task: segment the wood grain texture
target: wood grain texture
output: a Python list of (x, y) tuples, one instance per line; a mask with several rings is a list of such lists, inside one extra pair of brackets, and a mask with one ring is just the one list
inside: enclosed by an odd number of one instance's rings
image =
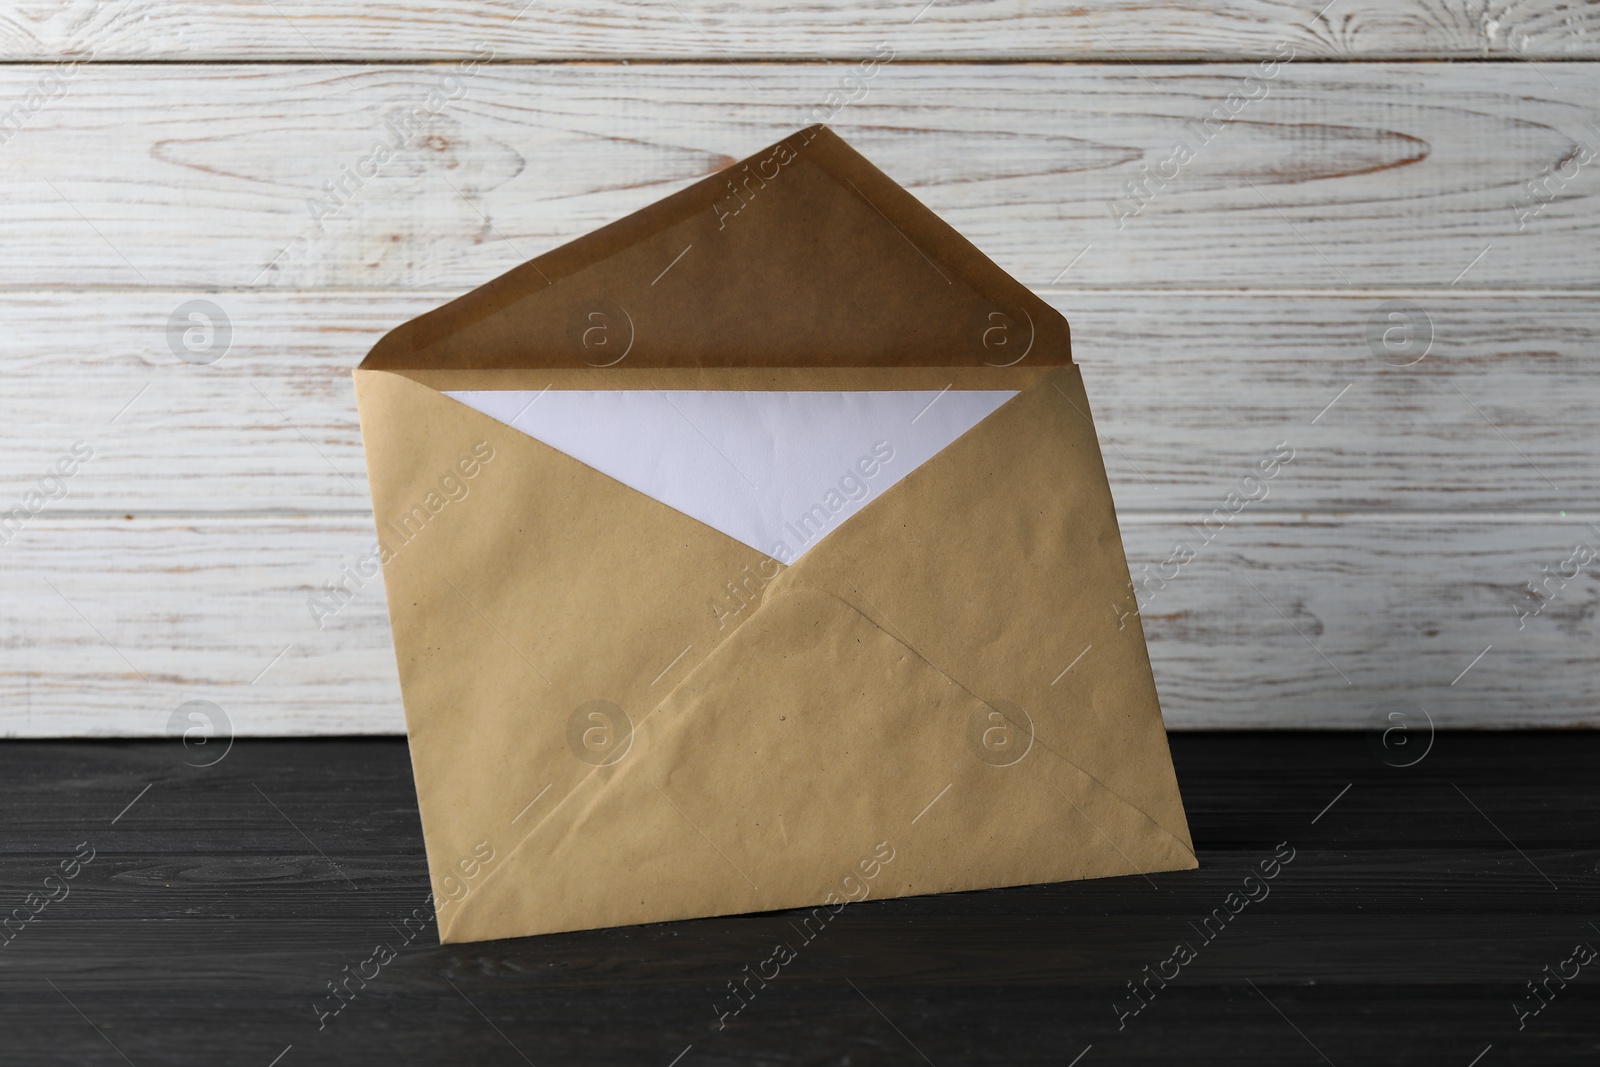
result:
[[(168, 1064), (391, 1064), (606, 1063), (702, 1065), (912, 1064), (1044, 1064), (1108, 1064), (1197, 1065), (1355, 1063), (1466, 1065), (1492, 1044), (1487, 1063), (1540, 1067), (1590, 1062), (1600, 1035), (1600, 994), (1587, 968), (1519, 1031), (1511, 1005), (1580, 941), (1593, 944), (1600, 786), (1593, 772), (1600, 736), (1442, 733), (1424, 760), (1404, 770), (1384, 765), (1363, 734), (1174, 735), (1172, 753), (1201, 867), (1194, 871), (859, 903), (845, 909), (723, 1030), (711, 1006), (780, 942), (795, 944), (801, 912), (781, 912), (439, 947), (431, 924), (405, 944), (396, 925), (428, 900), (427, 875), (405, 743), (396, 740), (240, 741), (224, 760), (204, 769), (177, 741), (0, 744), (0, 821), (7, 827), (0, 902), (14, 907), (84, 841), (96, 858), (0, 954), (0, 1028), (8, 1059), (38, 1067), (121, 1062)], [(1209, 943), (1195, 930), (1282, 842), (1294, 857)], [(1113, 1005), (1181, 940), (1197, 957), (1120, 1029)], [(383, 941), (398, 955), (320, 1030), (313, 1004)], [(916, 849), (916, 830), (886, 830), (897, 851)]]
[[(842, 134), (1025, 283), (1086, 285), (1117, 288), (1446, 288), (1458, 279), (1478, 288), (1591, 289), (1600, 284), (1600, 186), (1582, 152), (1600, 145), (1600, 64), (1286, 64), (1264, 77), (1258, 65), (997, 65), (888, 63), (832, 121)], [(305, 65), (83, 65), (10, 138), (0, 179), (0, 287), (466, 288), (702, 177), (809, 121), (854, 66), (686, 64), (485, 66), (454, 84), (448, 67)], [(0, 99), (23, 98), (51, 71), (26, 64), (0, 69)], [(358, 188), (350, 179), (384, 138), (401, 150)], [(337, 180), (348, 183), (337, 213), (314, 218), (309, 206)], [(1132, 183), (1162, 172), (1173, 176), (1140, 207)], [(399, 135), (386, 124), (414, 107), (424, 116), (416, 132)], [(1532, 179), (1544, 179), (1538, 215), (1518, 214)], [(1194, 157), (1180, 165), (1173, 154), (1186, 143)]]
[(1339, 0), (1225, 0), (1200, 6), (1168, 0), (1101, 0), (1093, 5), (1015, 0), (903, 0), (869, 5), (823, 0), (800, 6), (736, 5), (716, 0), (687, 0), (667, 5), (638, 0), (547, 5), (518, 0), (455, 6), (412, 0), (371, 7), (288, 0), (265, 5), (239, 0), (114, 0), (91, 8), (74, 2), (21, 6), (0, 21), (0, 51), (14, 58), (50, 59), (90, 45), (101, 60), (374, 60), (451, 58), (474, 53), (487, 42), (501, 59), (809, 59), (850, 56), (882, 38), (910, 57), (947, 59), (1205, 59), (1269, 55), (1281, 40), (1310, 55), (1331, 58), (1600, 58), (1600, 16), (1591, 6), (1550, 0), (1513, 4), (1461, 4), (1440, 0)]
[[(1297, 456), (1252, 513), (1383, 511), (1583, 513), (1600, 493), (1600, 437), (1592, 429), (1594, 398), (1600, 390), (1600, 308), (1590, 296), (1551, 294), (1417, 293), (1416, 344), (1431, 333), (1432, 349), (1413, 367), (1395, 367), (1378, 358), (1367, 342), (1368, 323), (1394, 294), (1169, 293), (1054, 290), (1046, 296), (1070, 321), (1118, 504), (1123, 511), (1210, 512), (1257, 459), (1279, 441), (1289, 441)], [(8, 372), (0, 409), (0, 488), (7, 508), (76, 440), (96, 450), (52, 509), (79, 513), (366, 512), (369, 503), (349, 372), (384, 331), (449, 299), (446, 292), (263, 292), (0, 292), (0, 353)], [(232, 338), (216, 363), (200, 367), (177, 359), (169, 343), (168, 322), (175, 308), (197, 297), (214, 301), (226, 314)]]
[(375, 538), (370, 520), (242, 517), (229, 520), (34, 519), (5, 549), (3, 620), (3, 720), (7, 736), (147, 736), (163, 734), (180, 703), (194, 699), (215, 701), (241, 733), (398, 733), (404, 730), (381, 582), (375, 582), (320, 630), (306, 598), (366, 552)]
[[(1124, 515), (1121, 530), (1144, 606), (1143, 618), (1167, 723), (1173, 729), (1362, 727), (1393, 700), (1412, 700), (1442, 727), (1595, 725), (1600, 682), (1593, 669), (1600, 585), (1595, 564), (1547, 595), (1542, 607), (1523, 587), (1558, 569), (1578, 542), (1600, 549), (1600, 533), (1580, 519), (1465, 523), (1445, 517), (1369, 516), (1340, 521), (1258, 518), (1247, 511), (1205, 540), (1190, 516)], [(162, 735), (180, 703), (206, 699), (221, 706), (238, 735), (402, 733), (403, 725), (381, 581), (372, 581), (321, 626), (307, 599), (362, 555), (375, 538), (368, 519), (327, 516), (166, 519), (60, 518), (38, 517), (0, 553), (7, 596), (0, 604), (0, 732), (7, 736)], [(1063, 668), (1083, 647), (1069, 635), (1040, 634), (1040, 641), (1060, 641)], [(1162, 566), (1181, 542), (1195, 553), (1175, 574)], [(1106, 604), (1108, 626), (1129, 605)]]
[[(320, 630), (304, 601), (368, 542), (365, 479), (347, 372), (381, 332), (539, 253), (640, 207), (820, 116), (1071, 319), (1136, 577), (1148, 582), (1145, 623), (1173, 726), (1346, 725), (1389, 697), (1412, 699), (1450, 725), (1596, 725), (1593, 576), (1571, 578), (1534, 617), (1525, 587), (1599, 535), (1600, 437), (1593, 432), (1600, 267), (1600, 8), (1551, 0), (1496, 6), (1432, 0), (1227, 0), (1221, 3), (950, 0), (748, 8), (712, 0), (454, 7), (404, 0), (372, 10), (344, 4), (52, 0), (0, 13), (0, 513), (19, 503), (75, 441), (95, 451), (58, 500), (0, 548), (0, 734), (161, 733), (183, 699), (217, 700), (241, 734), (391, 732), (402, 728), (380, 589), (374, 586)], [(1169, 582), (1150, 579), (1278, 441), (1295, 449), (1294, 463)], [(196, 298), (221, 305), (231, 331), (227, 355), (207, 366), (179, 360), (170, 316)], [(1414, 366), (1387, 366), (1371, 346), (1390, 301), (1409, 301), (1429, 354)], [(381, 139), (398, 150), (374, 177), (350, 180)]]

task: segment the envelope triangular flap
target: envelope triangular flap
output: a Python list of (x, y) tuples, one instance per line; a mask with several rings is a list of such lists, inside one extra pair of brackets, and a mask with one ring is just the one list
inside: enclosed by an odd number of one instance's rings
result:
[(562, 246), (391, 332), (370, 352), (361, 369), (407, 371), (588, 368), (809, 367), (992, 367), (1012, 365), (1026, 354), (1030, 367), (1070, 362), (1067, 322), (1061, 315), (984, 256), (978, 249), (826, 128), (815, 125), (622, 220)]
[[(1192, 867), (1188, 842), (1157, 828), (1148, 816), (1066, 760), (1042, 754), (1010, 767), (975, 759), (964, 738), (989, 706), (866, 617), (823, 590), (800, 585), (777, 595), (752, 622), (733, 633), (715, 661), (692, 673), (636, 731), (631, 752), (601, 779), (582, 780), (477, 883), (462, 905), (440, 916), (441, 939), (446, 942), (813, 905), (869, 896), (887, 897)], [(812, 938), (827, 916), (815, 911), (798, 936)], [(864, 682), (877, 697), (863, 708)]]

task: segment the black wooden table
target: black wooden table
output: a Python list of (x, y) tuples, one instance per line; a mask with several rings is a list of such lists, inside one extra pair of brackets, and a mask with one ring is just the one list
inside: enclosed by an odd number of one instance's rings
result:
[[(425, 904), (429, 887), (403, 740), (237, 741), (222, 761), (170, 742), (0, 743), (0, 915), (20, 906), (0, 948), (0, 1063), (93, 1065), (514, 1064), (1053, 1064), (1440, 1064), (1466, 1067), (1600, 1063), (1600, 960), (1581, 962), (1600, 937), (1600, 734), (1441, 734), (1414, 766), (1360, 734), (1175, 734), (1171, 740), (1201, 866), (1198, 871), (850, 905), (724, 1027), (728, 985), (795, 935), (784, 912), (440, 948), (432, 928), (406, 942), (401, 918)], [(334, 1016), (328, 986), (367, 961), (382, 942), (395, 956)], [(1293, 854), (1269, 882), (1244, 880), (1267, 859)]]

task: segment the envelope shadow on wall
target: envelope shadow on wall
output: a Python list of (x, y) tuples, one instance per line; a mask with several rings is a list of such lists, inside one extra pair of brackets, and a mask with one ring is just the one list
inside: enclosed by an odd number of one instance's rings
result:
[(824, 127), (813, 127), (626, 219), (545, 255), (386, 336), (354, 373), (417, 789), (442, 941), (464, 941), (841, 902), (868, 872), (877, 897), (1181, 869), (1195, 864), (1097, 441), (1064, 320)]

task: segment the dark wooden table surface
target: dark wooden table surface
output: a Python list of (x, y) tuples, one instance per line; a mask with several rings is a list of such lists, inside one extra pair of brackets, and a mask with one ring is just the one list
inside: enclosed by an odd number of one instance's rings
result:
[[(399, 740), (237, 741), (223, 760), (172, 741), (0, 743), (0, 904), (34, 915), (0, 947), (0, 1063), (93, 1065), (514, 1064), (1056, 1064), (1440, 1064), (1466, 1067), (1600, 1063), (1600, 961), (1578, 963), (1600, 940), (1600, 734), (1439, 734), (1420, 763), (1354, 734), (1174, 734), (1172, 744), (1201, 866), (1199, 871), (857, 904), (847, 908), (723, 1029), (716, 1018), (728, 984), (794, 934), (782, 913), (438, 947), (433, 929), (405, 944), (399, 920), (426, 902), (428, 889), (405, 743)], [(1197, 926), (1285, 841), (1295, 857), (1209, 941)], [(317, 1004), (382, 941), (397, 954), (357, 996), (319, 1029)], [(1130, 989), (1182, 942), (1194, 953), (1175, 978), (1136, 1003)]]

